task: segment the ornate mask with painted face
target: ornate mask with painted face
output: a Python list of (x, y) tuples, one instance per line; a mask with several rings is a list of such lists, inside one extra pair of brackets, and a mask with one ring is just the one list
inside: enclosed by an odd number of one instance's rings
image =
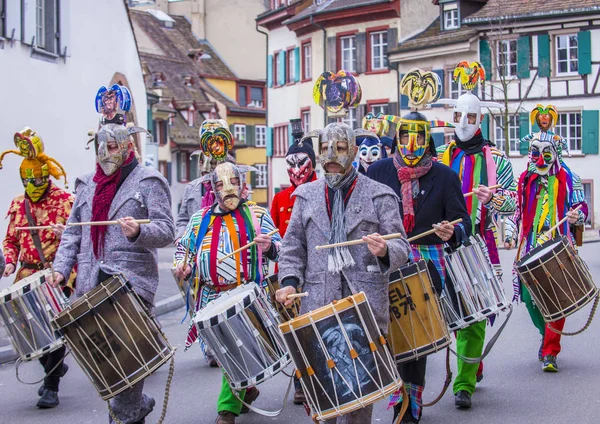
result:
[(383, 147), (379, 141), (368, 138), (363, 141), (359, 147), (358, 154), (359, 159), (361, 164), (365, 171), (366, 171), (371, 164), (385, 156), (384, 152)]
[(202, 151), (205, 155), (210, 156), (218, 160), (224, 160), (233, 148), (234, 143), (232, 135), (225, 120), (219, 119), (216, 120), (210, 119), (204, 121), (201, 125), (199, 133), (200, 137), (200, 146)]
[[(49, 184), (49, 174), (48, 165), (44, 164), (44, 165), (39, 164), (37, 160), (33, 159), (34, 160), (27, 160), (23, 161), (20, 170), (22, 182), (26, 192), (30, 199), (34, 202), (39, 201), (46, 191)], [(33, 166), (29, 165), (33, 162)]]
[(545, 132), (549, 131), (556, 121), (557, 121), (558, 115), (556, 108), (552, 105), (548, 105), (545, 107), (539, 103), (532, 111), (530, 115), (531, 124), (537, 123), (537, 124), (541, 131)]
[(416, 166), (427, 152), (428, 144), (429, 146), (431, 124), (422, 113), (415, 112), (411, 112), (400, 120), (397, 145), (399, 153), (406, 165), (410, 167)]
[(212, 174), (212, 188), (216, 196), (219, 207), (225, 211), (232, 211), (237, 208), (241, 200), (242, 184), (241, 172), (235, 165), (226, 162), (218, 165), (217, 166)]
[(325, 172), (325, 177), (330, 184), (334, 186), (341, 181), (352, 166), (353, 160), (356, 154), (356, 138), (355, 133), (350, 126), (342, 123), (333, 123), (326, 126), (320, 133), (319, 146), (319, 155), (318, 159)]
[(531, 147), (530, 158), (531, 162), (535, 164), (535, 172), (542, 176), (549, 175), (553, 175), (560, 169), (560, 161), (558, 160), (558, 154), (555, 143), (553, 142), (551, 138), (541, 137), (543, 139), (535, 138), (532, 142)]
[(308, 154), (299, 152), (298, 153), (294, 153), (286, 155), (286, 162), (287, 170), (290, 181), (295, 187), (306, 183), (314, 172), (313, 164)]

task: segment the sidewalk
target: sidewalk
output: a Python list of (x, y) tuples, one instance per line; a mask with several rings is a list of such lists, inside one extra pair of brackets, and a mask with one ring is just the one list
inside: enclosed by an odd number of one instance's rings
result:
[[(172, 262), (175, 247), (168, 247), (158, 250), (159, 270), (159, 282), (155, 299), (155, 315), (159, 316), (184, 306), (184, 301), (181, 295), (171, 272)], [(0, 364), (14, 360), (18, 357), (13, 349), (9, 338), (3, 325), (0, 324)], [(0, 289), (3, 289), (12, 284), (13, 278), (2, 278), (0, 281)]]

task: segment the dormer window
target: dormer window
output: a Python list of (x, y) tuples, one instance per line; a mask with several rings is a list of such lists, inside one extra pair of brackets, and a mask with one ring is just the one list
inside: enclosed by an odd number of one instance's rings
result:
[(164, 86), (164, 82), (166, 79), (165, 75), (161, 72), (156, 72), (155, 74), (154, 72), (152, 76), (153, 80), (153, 87), (157, 87)]
[(193, 105), (188, 109), (187, 118), (188, 124), (190, 127), (194, 126), (194, 121), (195, 109)]
[(183, 79), (184, 85), (188, 87), (192, 87), (194, 85), (194, 81), (193, 77), (189, 76), (184, 76)]
[(443, 29), (446, 30), (458, 29), (460, 27), (459, 22), (459, 16), (458, 3), (455, 2), (451, 3), (447, 3), (443, 4), (443, 25), (444, 25)]

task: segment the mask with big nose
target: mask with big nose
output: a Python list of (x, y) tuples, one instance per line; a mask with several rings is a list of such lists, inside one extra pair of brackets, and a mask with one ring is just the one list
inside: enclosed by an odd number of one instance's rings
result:
[(242, 187), (241, 186), (241, 173), (239, 169), (231, 163), (226, 162), (218, 165), (217, 166), (212, 174), (213, 177), (211, 183), (220, 208), (226, 211), (232, 211), (236, 209), (240, 203)]
[(557, 161), (558, 155), (555, 144), (549, 137), (547, 138), (542, 135), (542, 139), (537, 138), (532, 141), (530, 157), (530, 162), (535, 163), (535, 172), (538, 174), (543, 176), (548, 175), (554, 175), (560, 167), (560, 162)]

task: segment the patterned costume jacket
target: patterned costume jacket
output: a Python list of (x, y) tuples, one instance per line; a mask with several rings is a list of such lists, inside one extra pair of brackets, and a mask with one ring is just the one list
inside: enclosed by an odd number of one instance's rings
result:
[[(156, 171), (138, 164), (122, 183), (111, 204), (108, 216), (110, 221), (129, 216), (135, 219), (150, 219), (152, 223), (141, 225), (139, 235), (135, 238), (126, 238), (119, 225), (108, 226), (105, 238), (103, 257), (96, 258), (93, 252), (90, 226), (78, 226), (68, 227), (63, 234), (54, 265), (54, 270), (64, 275), (68, 274), (76, 262), (78, 263), (76, 295), (81, 295), (97, 286), (100, 269), (111, 275), (121, 273), (132, 285), (137, 294), (152, 306), (159, 279), (157, 249), (168, 245), (173, 242), (175, 234), (173, 218), (171, 212), (171, 197), (168, 184), (164, 177)], [(93, 180), (93, 174), (87, 174), (76, 181), (76, 197), (69, 223), (90, 221), (92, 216), (92, 204), (96, 184)]]
[[(326, 185), (324, 179), (319, 179), (313, 183), (300, 185), (295, 192), (296, 202), (280, 254), (279, 269), (279, 280), (292, 276), (298, 278), (303, 290), (309, 292), (309, 296), (302, 299), (301, 314), (328, 304), (334, 300), (342, 298), (342, 274), (328, 272), (328, 255), (326, 251), (316, 251), (315, 246), (328, 244), (331, 225), (325, 200)], [(407, 262), (410, 252), (410, 246), (405, 238), (388, 239), (389, 267), (383, 263), (369, 251), (366, 243), (348, 247), (356, 264), (341, 271), (353, 293), (364, 291), (374, 312), (378, 324), (381, 330), (386, 332), (389, 319), (388, 281), (390, 272), (398, 269)], [(394, 233), (404, 233), (398, 205), (398, 198), (390, 188), (359, 174), (356, 186), (348, 200), (345, 210), (345, 218), (348, 240), (355, 240), (376, 232), (382, 235)]]
[[(15, 228), (29, 226), (25, 210), (25, 201), (29, 202), (31, 213), (36, 225), (43, 226), (55, 223), (66, 224), (72, 209), (74, 196), (51, 183), (46, 193), (38, 202), (32, 202), (24, 195), (20, 195), (13, 199), (7, 215), (9, 221), (6, 236), (3, 242), (3, 248), (6, 259), (6, 263), (15, 265), (18, 269), (15, 280), (17, 281), (33, 274), (39, 270), (24, 267), (18, 268), (17, 261), (38, 266), (42, 270), (42, 263), (35, 245), (30, 231), (19, 231)], [(44, 256), (48, 262), (53, 262), (60, 242), (51, 229), (38, 230)], [(68, 281), (73, 283), (75, 275)]]

